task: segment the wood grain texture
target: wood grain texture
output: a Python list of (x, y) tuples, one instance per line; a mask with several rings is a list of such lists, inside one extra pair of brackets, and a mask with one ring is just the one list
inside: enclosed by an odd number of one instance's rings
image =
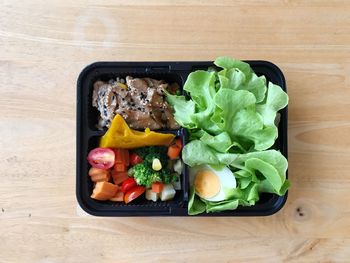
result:
[[(350, 250), (350, 17), (350, 1), (293, 0), (223, 1), (183, 0), (101, 1), (17, 1), (3, 0), (0, 4), (0, 105), (0, 165), (1, 177), (0, 200), (0, 263), (35, 262), (230, 262), (349, 262)], [(82, 68), (89, 63), (100, 60), (119, 61), (210, 60), (220, 55), (229, 55), (237, 58), (269, 60), (279, 65), (285, 73), (290, 97), (289, 116), (289, 174), (292, 185), (286, 206), (278, 214), (264, 218), (97, 218), (85, 215), (79, 210), (75, 197), (75, 121), (76, 79)]]

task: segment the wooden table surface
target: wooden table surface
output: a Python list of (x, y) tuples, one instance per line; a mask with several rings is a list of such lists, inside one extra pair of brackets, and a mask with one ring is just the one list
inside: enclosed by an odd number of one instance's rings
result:
[[(1, 179), (0, 202), (0, 262), (47, 262), (51, 263), (72, 262), (277, 262), (285, 261), (302, 262), (349, 262), (350, 252), (350, 7), (350, 1), (286, 0), (205, 1), (201, 0), (158, 1), (154, 0), (112, 1), (105, 0), (85, 1), (17, 1), (3, 0), (0, 5), (1, 14), (0, 19), (0, 163)], [(91, 62), (103, 60), (116, 61), (212, 60), (220, 55), (227, 55), (242, 59), (269, 60), (281, 67), (286, 77), (290, 99), (289, 112), (289, 174), (292, 184), (286, 206), (276, 215), (259, 218), (99, 218), (86, 215), (78, 206), (75, 195), (76, 91), (76, 80), (81, 69)]]

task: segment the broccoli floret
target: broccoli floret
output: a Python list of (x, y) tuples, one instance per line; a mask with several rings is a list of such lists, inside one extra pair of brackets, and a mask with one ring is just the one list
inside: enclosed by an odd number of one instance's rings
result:
[(133, 167), (133, 175), (138, 185), (142, 185), (147, 187), (151, 187), (152, 183), (157, 182), (162, 182), (166, 184), (171, 183), (176, 181), (177, 177), (177, 176), (172, 173), (167, 169), (163, 169), (159, 171), (154, 171), (148, 162), (145, 162), (138, 164)]
[(162, 178), (162, 182), (166, 184), (168, 184), (176, 181), (177, 179), (177, 175), (173, 173), (172, 173), (167, 169), (163, 169), (165, 170), (161, 170)]
[[(162, 182), (166, 184), (171, 183), (176, 181), (178, 175), (174, 175), (170, 170), (171, 169), (166, 168), (168, 160), (167, 159), (167, 147), (157, 146), (152, 146), (150, 147), (144, 147), (136, 149), (135, 152), (137, 154), (143, 159), (143, 162), (132, 167), (132, 170), (128, 172), (129, 176), (132, 175), (135, 179), (138, 185), (142, 185), (148, 187), (149, 187), (155, 182)], [(160, 171), (156, 171), (152, 169), (152, 163), (155, 158), (159, 159), (163, 167)]]
[(157, 146), (151, 146), (149, 147), (144, 147), (136, 149), (135, 152), (137, 154), (145, 161), (149, 163), (153, 163), (153, 159), (158, 158), (161, 162), (163, 166), (166, 165), (167, 161), (167, 147)]
[(162, 181), (161, 174), (160, 176), (159, 172), (155, 171), (150, 167), (148, 163), (144, 162), (134, 166), (133, 169), (134, 174), (133, 175), (138, 185), (142, 185), (148, 187), (150, 187), (151, 186), (153, 182)]

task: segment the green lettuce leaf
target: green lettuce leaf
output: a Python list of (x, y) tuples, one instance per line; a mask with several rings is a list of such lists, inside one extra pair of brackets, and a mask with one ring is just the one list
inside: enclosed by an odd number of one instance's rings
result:
[[(216, 66), (224, 68), (220, 71), (205, 71), (201, 70), (193, 72), (189, 75), (183, 89), (190, 95), (191, 99), (187, 101), (184, 96), (178, 96), (167, 94), (168, 103), (174, 107), (174, 116), (177, 122), (182, 126), (196, 133), (202, 131), (203, 138), (197, 137), (210, 146), (221, 152), (237, 152), (242, 153), (256, 150), (261, 151), (270, 148), (274, 143), (278, 135), (278, 130), (274, 122), (278, 111), (286, 106), (288, 102), (288, 96), (279, 86), (269, 83), (267, 89), (265, 76), (259, 77), (253, 72), (248, 64), (244, 62), (225, 57), (220, 57), (214, 62)], [(215, 146), (214, 142), (219, 141), (220, 145)], [(218, 79), (218, 88), (215, 84)]]
[[(229, 205), (230, 201), (238, 200), (239, 205), (254, 205), (259, 199), (259, 192), (265, 192), (274, 193), (281, 196), (285, 194), (290, 184), (286, 177), (286, 172), (288, 167), (288, 163), (286, 159), (279, 151), (271, 150), (241, 154), (229, 153), (221, 153), (210, 147), (200, 140), (193, 140), (184, 147), (182, 154), (184, 162), (191, 167), (203, 164), (217, 165), (221, 164), (229, 166), (233, 172), (238, 184), (237, 188), (231, 189), (225, 189), (227, 198), (220, 203), (201, 200), (198, 196), (196, 200), (196, 205), (202, 201), (207, 206), (206, 211), (225, 211)], [(219, 207), (212, 208), (217, 205)], [(201, 208), (203, 211), (203, 204)]]
[(278, 136), (278, 112), (288, 104), (288, 95), (277, 85), (266, 81), (265, 76), (257, 76), (247, 63), (227, 57), (218, 57), (214, 63), (217, 68), (212, 68), (207, 71), (201, 70), (190, 73), (183, 88), (191, 98), (167, 94), (167, 102), (173, 107), (175, 120), (183, 127), (188, 129), (190, 142), (186, 144), (182, 152), (182, 157), (185, 163), (191, 167), (203, 164), (228, 166), (233, 172), (237, 182), (237, 189), (226, 189), (226, 200), (218, 202), (212, 202), (199, 198), (191, 187), (190, 199), (188, 210), (191, 215), (206, 212), (212, 212), (236, 209), (238, 205), (247, 206), (254, 205), (259, 199), (259, 193), (266, 192), (281, 195), (285, 194), (290, 185), (286, 177), (288, 165), (287, 161), (279, 151), (269, 150), (274, 144)]
[(195, 194), (194, 187), (191, 187), (190, 190), (189, 200), (188, 207), (188, 214), (191, 215), (195, 215), (200, 214), (206, 211), (206, 207), (205, 203), (202, 202), (199, 197)]
[(196, 124), (192, 121), (191, 117), (195, 112), (195, 103), (191, 100), (186, 100), (184, 96), (171, 95), (170, 93), (166, 93), (167, 99), (168, 102), (173, 106), (174, 110), (174, 117), (181, 126), (186, 128), (191, 129), (197, 128)]

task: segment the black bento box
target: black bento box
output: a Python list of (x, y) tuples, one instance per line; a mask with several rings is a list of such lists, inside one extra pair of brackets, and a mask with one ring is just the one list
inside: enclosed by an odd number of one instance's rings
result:
[[(93, 83), (99, 79), (107, 82), (111, 78), (131, 76), (136, 77), (149, 77), (157, 79), (162, 79), (169, 83), (175, 82), (182, 88), (189, 74), (194, 71), (201, 69), (206, 70), (210, 67), (214, 67), (213, 62), (96, 62), (83, 69), (79, 76), (77, 83), (77, 135), (76, 156), (77, 160), (76, 175), (76, 195), (79, 203), (83, 210), (90, 214), (97, 216), (188, 216), (187, 210), (189, 185), (188, 180), (188, 170), (185, 165), (182, 176), (182, 190), (177, 192), (174, 200), (163, 202), (158, 202), (148, 201), (143, 198), (139, 198), (128, 204), (120, 203), (109, 201), (98, 201), (90, 198), (93, 188), (93, 184), (88, 175), (89, 165), (86, 157), (90, 150), (98, 146), (98, 139), (104, 134), (106, 130), (100, 131), (95, 127), (98, 121), (98, 113), (97, 109), (92, 107), (92, 99)], [(204, 213), (196, 216), (265, 216), (273, 214), (280, 210), (286, 202), (287, 194), (283, 196), (279, 196), (272, 194), (265, 193), (260, 195), (260, 200), (256, 205), (249, 207), (240, 207), (233, 211), (227, 211), (208, 214)], [(247, 61), (257, 75), (265, 75), (266, 79), (280, 86), (286, 92), (285, 79), (280, 69), (275, 65), (266, 61)], [(272, 148), (279, 150), (287, 159), (287, 107), (279, 112), (281, 116), (278, 128), (280, 134)], [(187, 140), (186, 129), (180, 129), (172, 132), (180, 136), (185, 144)]]

